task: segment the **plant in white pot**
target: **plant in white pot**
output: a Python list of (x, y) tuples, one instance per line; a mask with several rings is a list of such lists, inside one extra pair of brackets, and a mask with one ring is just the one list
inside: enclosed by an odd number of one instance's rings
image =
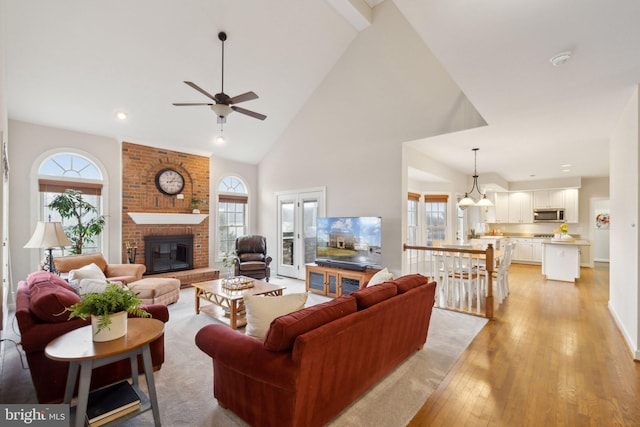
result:
[(93, 336), (93, 341), (107, 341), (119, 338), (126, 335), (127, 316), (128, 312), (138, 317), (152, 317), (149, 313), (140, 308), (141, 300), (137, 294), (127, 287), (118, 283), (108, 282), (104, 292), (94, 292), (81, 295), (81, 300), (66, 309), (69, 313), (69, 319), (77, 317), (85, 319), (91, 315)]

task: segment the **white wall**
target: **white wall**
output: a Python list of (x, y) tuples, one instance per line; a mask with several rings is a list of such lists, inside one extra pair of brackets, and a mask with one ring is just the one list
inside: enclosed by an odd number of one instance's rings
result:
[[(8, 286), (4, 285), (10, 282), (10, 276), (7, 268), (5, 268), (8, 262), (8, 252), (5, 245), (8, 238), (8, 217), (7, 213), (8, 209), (8, 182), (2, 178), (2, 185), (0, 185), (0, 238), (2, 242), (0, 269), (0, 311), (0, 337), (2, 330), (6, 327), (8, 300)], [(4, 43), (5, 15), (3, 12), (4, 2), (0, 1), (0, 148), (5, 144), (8, 139), (8, 120), (6, 106), (6, 88), (4, 52)], [(4, 175), (5, 169), (4, 164), (0, 163), (0, 175)]]
[(221, 265), (217, 262), (218, 256), (218, 248), (216, 243), (217, 229), (217, 188), (220, 181), (227, 176), (235, 176), (242, 179), (248, 187), (249, 196), (248, 215), (248, 228), (247, 232), (250, 234), (258, 234), (258, 223), (260, 196), (259, 188), (257, 178), (257, 173), (258, 169), (257, 165), (236, 162), (212, 157), (210, 163), (211, 176), (210, 177), (210, 192), (211, 196), (210, 217), (209, 221), (210, 227), (210, 233), (209, 237), (210, 243), (210, 266)]
[(609, 309), (616, 320), (626, 341), (633, 352), (636, 359), (640, 359), (640, 353), (638, 349), (639, 335), (639, 317), (640, 305), (638, 287), (639, 258), (638, 241), (638, 194), (639, 190), (638, 173), (639, 168), (638, 147), (640, 136), (638, 126), (640, 120), (639, 95), (637, 85), (612, 135), (610, 146), (610, 213), (611, 217), (610, 232), (610, 292)]
[(38, 250), (22, 248), (29, 239), (38, 220), (38, 201), (37, 168), (41, 160), (54, 150), (62, 148), (71, 148), (85, 152), (95, 161), (103, 165), (107, 173), (105, 180), (107, 197), (105, 201), (107, 221), (107, 233), (105, 242), (110, 251), (104, 255), (110, 260), (121, 260), (121, 232), (122, 214), (121, 191), (121, 144), (114, 139), (12, 120), (9, 120), (10, 135), (9, 146), (11, 152), (9, 212), (11, 265), (14, 291), (18, 280), (23, 280), (29, 273), (38, 269), (40, 258)]
[[(277, 214), (275, 192), (318, 187), (327, 187), (327, 216), (381, 216), (383, 232), (383, 264), (398, 274), (401, 270), (402, 245), (405, 233), (407, 177), (402, 158), (402, 146), (404, 142), (484, 124), (478, 114), (403, 17), (392, 2), (387, 1), (374, 8), (373, 24), (360, 33), (265, 158), (259, 165), (260, 203), (259, 227), (272, 248), (277, 241)], [(274, 270), (280, 260), (274, 259)]]

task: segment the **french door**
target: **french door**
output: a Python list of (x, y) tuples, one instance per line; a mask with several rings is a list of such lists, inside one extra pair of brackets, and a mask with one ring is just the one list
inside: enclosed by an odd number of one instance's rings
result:
[(316, 223), (318, 216), (325, 216), (325, 190), (321, 189), (284, 192), (277, 193), (278, 219), (278, 263), (277, 274), (284, 276), (301, 279), (305, 279), (305, 264), (314, 262), (316, 254)]

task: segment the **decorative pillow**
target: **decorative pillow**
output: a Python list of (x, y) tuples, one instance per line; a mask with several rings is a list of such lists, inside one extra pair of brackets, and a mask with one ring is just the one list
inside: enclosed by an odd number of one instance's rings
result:
[(68, 281), (72, 288), (79, 290), (80, 282), (84, 279), (98, 279), (105, 280), (106, 276), (100, 267), (94, 263), (92, 263), (79, 269), (72, 270), (69, 272)]
[(356, 300), (350, 295), (344, 295), (339, 298), (309, 307), (278, 317), (272, 322), (265, 339), (264, 348), (271, 351), (290, 351), (293, 347), (296, 338), (300, 335), (317, 328), (325, 324), (343, 317), (357, 311)]
[(80, 280), (79, 287), (78, 291), (80, 295), (91, 293), (103, 293), (105, 290), (109, 282), (105, 279), (93, 279), (89, 278)]
[(387, 268), (385, 266), (385, 268), (381, 270), (374, 274), (368, 282), (366, 286), (366, 287), (370, 287), (373, 286), (393, 280), (393, 274), (389, 272)]
[(425, 276), (418, 274), (413, 274), (400, 277), (392, 282), (396, 285), (399, 295), (421, 285), (428, 283), (427, 279)]
[(244, 295), (247, 322), (245, 334), (258, 339), (263, 340), (269, 329), (271, 322), (278, 317), (302, 309), (307, 299), (308, 293), (300, 293), (288, 294), (281, 296), (274, 296)]
[(30, 273), (26, 280), (26, 281), (30, 290), (35, 284), (45, 282), (61, 286), (71, 291), (75, 291), (65, 280), (61, 278), (57, 275), (46, 271), (38, 271), (36, 272)]
[(351, 294), (356, 298), (358, 310), (362, 310), (394, 296), (398, 293), (396, 286), (392, 281), (388, 283), (384, 283), (373, 287), (369, 287), (356, 291)]
[(66, 308), (80, 301), (80, 297), (72, 290), (67, 287), (61, 286), (52, 282), (40, 282), (34, 284), (30, 290), (30, 308), (34, 315), (45, 322), (54, 323), (67, 321), (69, 313), (64, 311)]

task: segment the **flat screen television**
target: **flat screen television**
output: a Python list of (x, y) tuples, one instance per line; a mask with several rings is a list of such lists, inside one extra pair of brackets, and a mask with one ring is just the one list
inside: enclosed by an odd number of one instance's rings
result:
[(382, 238), (381, 227), (381, 217), (322, 217), (317, 219), (316, 240), (316, 264), (324, 266), (330, 266), (355, 270), (363, 270), (369, 267), (381, 267), (381, 242)]

